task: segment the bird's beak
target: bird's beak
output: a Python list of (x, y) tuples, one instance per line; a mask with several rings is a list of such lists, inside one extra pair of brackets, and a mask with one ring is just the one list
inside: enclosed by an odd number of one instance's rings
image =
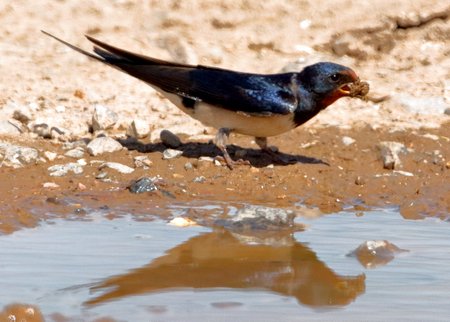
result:
[(343, 96), (351, 96), (353, 95), (355, 86), (360, 83), (360, 80), (356, 73), (353, 70), (349, 69), (350, 70), (343, 71), (342, 74), (346, 75), (351, 81), (347, 83), (342, 85), (338, 88), (338, 92)]
[(355, 83), (347, 83), (338, 88), (338, 90), (342, 95), (347, 96), (351, 95), (352, 91), (352, 89), (351, 85)]

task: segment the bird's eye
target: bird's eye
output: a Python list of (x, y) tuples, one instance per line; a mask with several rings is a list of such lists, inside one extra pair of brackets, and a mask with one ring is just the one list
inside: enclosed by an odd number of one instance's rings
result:
[(341, 78), (339, 74), (332, 74), (329, 78), (332, 82), (336, 82), (340, 80), (340, 78)]

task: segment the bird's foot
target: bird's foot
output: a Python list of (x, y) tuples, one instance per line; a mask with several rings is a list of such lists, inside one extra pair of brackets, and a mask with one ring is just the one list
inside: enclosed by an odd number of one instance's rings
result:
[(233, 170), (235, 166), (247, 165), (251, 165), (250, 161), (241, 159), (236, 160), (232, 160), (227, 153), (227, 155), (226, 157), (224, 153), (224, 156), (217, 156), (216, 155), (215, 160), (217, 160), (221, 163), (223, 163), (231, 170)]

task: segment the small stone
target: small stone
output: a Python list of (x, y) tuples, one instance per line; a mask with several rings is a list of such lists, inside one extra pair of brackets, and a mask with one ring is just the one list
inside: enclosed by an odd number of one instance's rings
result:
[(128, 127), (126, 133), (128, 136), (136, 138), (144, 138), (149, 135), (150, 129), (150, 125), (144, 120), (138, 119), (134, 119)]
[(168, 159), (172, 159), (180, 157), (183, 153), (183, 151), (171, 149), (167, 149), (163, 151), (163, 159), (168, 160)]
[(6, 120), (0, 120), (0, 134), (3, 135), (20, 135), (22, 132), (20, 128), (15, 125), (11, 122)]
[(423, 137), (426, 138), (436, 141), (440, 140), (439, 139), (439, 136), (433, 134), (427, 133), (428, 134), (424, 134)]
[(222, 166), (221, 162), (219, 160), (215, 159), (214, 161), (214, 165), (216, 166), (220, 166), (218, 167)]
[(198, 183), (202, 183), (206, 181), (206, 178), (203, 176), (197, 176), (199, 177), (195, 177), (193, 180), (193, 182)]
[(360, 176), (357, 176), (355, 180), (355, 184), (357, 185), (361, 185), (360, 186), (365, 184), (365, 180)]
[(33, 148), (26, 147), (15, 145), (5, 142), (0, 142), (0, 152), (3, 156), (2, 160), (0, 164), (6, 166), (8, 166), (16, 168), (21, 167), (25, 164), (29, 164), (35, 162), (39, 159), (39, 154), (37, 150)]
[(45, 151), (44, 154), (44, 155), (47, 159), (49, 161), (54, 161), (56, 158), (58, 154), (54, 152), (49, 151)]
[(444, 114), (450, 116), (450, 108), (446, 108), (444, 111)]
[(45, 182), (44, 184), (43, 182), (43, 187), (46, 188), (51, 189), (55, 189), (60, 187), (59, 185), (53, 182)]
[(94, 113), (92, 117), (92, 126), (94, 131), (106, 130), (113, 127), (116, 123), (118, 121), (118, 117), (117, 113), (116, 113), (105, 106), (103, 105), (98, 104), (94, 106)]
[(409, 177), (413, 177), (414, 175), (413, 173), (405, 171), (398, 170), (394, 170), (393, 173), (396, 174), (397, 174)]
[(383, 161), (383, 165), (385, 169), (391, 169), (389, 170), (395, 169), (401, 166), (401, 161), (398, 155), (402, 153), (404, 154), (408, 153), (408, 151), (404, 144), (397, 142), (386, 141), (381, 143), (377, 146), (380, 150), (381, 156)]
[(308, 29), (311, 26), (312, 22), (312, 21), (308, 19), (303, 19), (305, 20), (300, 21), (299, 25), (301, 29), (306, 30), (304, 29)]
[(76, 97), (80, 99), (84, 99), (85, 95), (85, 94), (82, 90), (78, 89), (76, 89), (73, 94), (75, 98)]
[(25, 109), (21, 110), (15, 110), (13, 113), (13, 118), (18, 121), (25, 125), (27, 125), (30, 121), (32, 119), (32, 115), (30, 111)]
[(180, 217), (174, 217), (168, 224), (170, 225), (180, 227), (184, 227), (193, 226), (197, 224), (196, 222), (188, 218)]
[(198, 160), (198, 161), (209, 162), (214, 162), (215, 159), (211, 157), (203, 156), (201, 156)]
[(394, 96), (396, 101), (401, 105), (408, 111), (415, 114), (432, 115), (442, 115), (448, 107), (448, 104), (442, 96), (436, 96), (418, 97), (412, 96), (408, 94), (400, 94)]
[(85, 150), (81, 147), (77, 147), (77, 148), (67, 151), (64, 155), (68, 157), (69, 157), (77, 159), (82, 158), (84, 155)]
[(93, 139), (87, 146), (87, 150), (90, 155), (94, 156), (105, 153), (110, 153), (114, 152), (119, 151), (122, 149), (122, 145), (120, 143), (113, 139), (109, 137), (100, 137)]
[(72, 162), (71, 163), (54, 165), (48, 168), (49, 173), (50, 171), (50, 176), (60, 177), (63, 176), (67, 175), (69, 172), (73, 172), (75, 174), (80, 174), (83, 172), (83, 168), (80, 164)]
[(83, 184), (82, 183), (78, 183), (78, 184), (77, 186), (78, 190), (84, 191), (82, 190), (86, 190), (87, 187)]
[(174, 149), (179, 147), (183, 144), (182, 143), (178, 136), (168, 130), (162, 130), (160, 134), (160, 138), (162, 143), (168, 147), (170, 148), (174, 148)]
[(352, 138), (347, 136), (343, 136), (345, 137), (342, 137), (342, 141), (345, 146), (348, 146), (354, 143), (355, 141), (356, 140)]
[(134, 164), (136, 168), (142, 167), (145, 168), (151, 167), (153, 164), (153, 162), (146, 156), (138, 156), (134, 157)]
[(260, 172), (259, 168), (253, 167), (253, 165), (250, 169), (250, 172), (253, 173), (259, 173)]
[(107, 179), (105, 178), (109, 175), (108, 174), (106, 171), (102, 171), (98, 173), (95, 178), (100, 180), (105, 179)]
[(184, 169), (187, 170), (192, 170), (193, 168), (193, 167), (192, 163), (188, 162), (186, 164), (185, 162)]
[(155, 179), (153, 179), (148, 177), (144, 177), (134, 182), (129, 186), (129, 190), (131, 193), (135, 193), (137, 194), (146, 192), (150, 192), (158, 190), (157, 186), (155, 184)]
[(83, 166), (87, 165), (87, 163), (85, 159), (78, 159), (77, 162), (79, 165)]
[(32, 124), (30, 123), (31, 128), (30, 130), (37, 135), (46, 139), (51, 139), (50, 126), (47, 125), (49, 124), (44, 123)]
[(64, 113), (66, 111), (66, 107), (63, 105), (59, 105), (55, 107), (56, 112), (59, 113)]
[(76, 140), (78, 141), (69, 142), (65, 142), (62, 146), (62, 147), (64, 150), (68, 150), (73, 149), (79, 147), (85, 148), (87, 145), (85, 141), (83, 140)]
[(134, 172), (134, 169), (120, 163), (114, 162), (105, 162), (98, 168), (100, 169), (107, 168), (115, 170), (123, 174), (128, 174)]
[(384, 265), (388, 263), (393, 260), (396, 254), (403, 252), (407, 252), (407, 250), (400, 249), (400, 248), (386, 240), (371, 240), (365, 242), (353, 251), (346, 256), (356, 257), (363, 267), (368, 268), (372, 268)]
[(281, 230), (283, 229), (296, 230), (296, 224), (294, 223), (295, 215), (294, 211), (284, 209), (250, 205), (239, 210), (236, 215), (229, 220), (220, 220), (216, 221), (217, 225), (225, 227), (229, 229), (241, 231), (258, 231)]

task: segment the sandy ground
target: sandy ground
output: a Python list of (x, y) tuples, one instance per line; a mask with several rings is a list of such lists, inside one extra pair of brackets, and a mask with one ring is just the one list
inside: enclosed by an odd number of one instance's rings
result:
[[(0, 119), (15, 124), (19, 130), (16, 134), (1, 136), (1, 141), (36, 148), (41, 156), (37, 161), (16, 169), (1, 163), (0, 230), (10, 232), (24, 226), (33, 226), (51, 212), (73, 214), (73, 207), (64, 202), (54, 202), (70, 196), (76, 205), (95, 208), (106, 204), (111, 208), (137, 203), (164, 204), (176, 202), (247, 202), (298, 208), (299, 204), (325, 213), (348, 209), (362, 211), (374, 207), (397, 206), (406, 218), (436, 216), (447, 219), (450, 212), (450, 132), (448, 111), (450, 99), (449, 7), (446, 1), (398, 1), (394, 7), (390, 1), (265, 1), (147, 1), (3, 1), (0, 5), (0, 21), (3, 27), (0, 37)], [(239, 167), (233, 171), (208, 161), (198, 162), (200, 156), (216, 157), (219, 151), (208, 143), (215, 131), (187, 117), (147, 85), (75, 53), (39, 32), (42, 28), (86, 49), (91, 47), (82, 34), (89, 34), (119, 47), (173, 61), (216, 66), (250, 72), (271, 73), (283, 70), (299, 70), (305, 65), (322, 60), (329, 60), (350, 66), (372, 86), (368, 102), (355, 99), (341, 99), (301, 128), (269, 140), (283, 152), (297, 156), (299, 163), (287, 166), (279, 165), (256, 150), (251, 138), (233, 135), (231, 152), (243, 155), (252, 165)], [(47, 168), (51, 165), (77, 161), (64, 156), (63, 143), (81, 139), (90, 140), (99, 133), (92, 133), (92, 113), (97, 104), (103, 105), (120, 116), (115, 126), (104, 133), (115, 138), (125, 138), (126, 129), (133, 120), (145, 120), (151, 127), (150, 135), (136, 143), (124, 142), (125, 150), (95, 157), (83, 156), (88, 164), (82, 174), (51, 177)], [(138, 168), (132, 174), (124, 175), (110, 170), (108, 183), (95, 179), (100, 169), (92, 160), (115, 161), (134, 167), (133, 157), (146, 154), (153, 163), (149, 169)], [(131, 181), (143, 176), (161, 176), (164, 187), (175, 199), (164, 194), (134, 195), (125, 190)], [(168, 129), (182, 136), (184, 156), (173, 160), (162, 160), (163, 145), (157, 143), (161, 129)], [(395, 141), (404, 145), (407, 150), (396, 169), (384, 169), (379, 147), (381, 141)], [(52, 162), (44, 157), (45, 151), (56, 152), (59, 156)], [(47, 133), (37, 130), (42, 124), (59, 130)], [(355, 142), (347, 145), (342, 141), (346, 135)], [(206, 177), (203, 183), (193, 181), (200, 176)], [(184, 169), (187, 161), (193, 165), (192, 169)], [(47, 210), (40, 213), (35, 210), (41, 207)]]

